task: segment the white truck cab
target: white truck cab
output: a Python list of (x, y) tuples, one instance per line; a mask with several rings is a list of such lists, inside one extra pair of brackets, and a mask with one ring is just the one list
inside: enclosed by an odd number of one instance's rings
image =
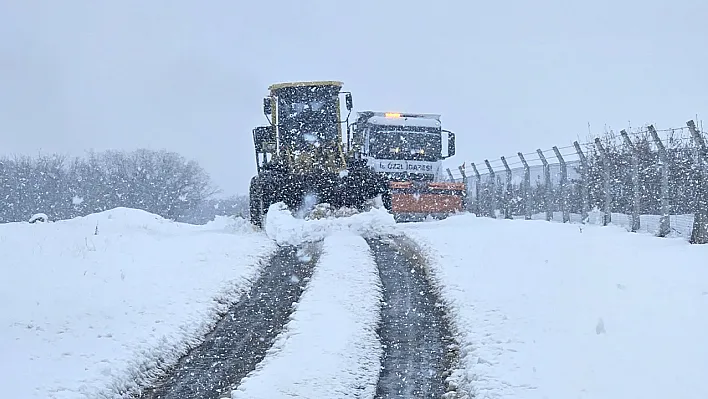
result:
[(455, 134), (442, 129), (439, 114), (410, 114), (406, 113), (365, 111), (358, 113), (352, 138), (355, 148), (375, 171), (387, 174), (393, 180), (444, 181), (442, 161), (455, 153)]

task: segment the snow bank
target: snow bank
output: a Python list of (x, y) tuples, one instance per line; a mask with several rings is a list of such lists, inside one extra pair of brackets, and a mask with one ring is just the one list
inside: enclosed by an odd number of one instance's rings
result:
[(0, 352), (2, 356), (0, 379), (4, 398), (111, 398), (149, 382), (161, 366), (169, 365), (190, 347), (198, 342), (231, 300), (237, 299), (258, 271), (259, 260), (276, 247), (264, 234), (247, 234), (237, 219), (216, 221), (204, 227), (175, 223), (143, 211), (120, 208), (72, 220), (41, 224), (17, 223), (0, 225), (0, 266), (3, 277), (0, 281), (0, 302), (3, 306), (0, 318)]
[(708, 398), (708, 340), (708, 246), (690, 246), (682, 239), (662, 239), (643, 234), (632, 234), (619, 227), (586, 226), (532, 221), (495, 220), (464, 215), (437, 222), (406, 225), (401, 228), (431, 254), (432, 265), (445, 299), (452, 304), (461, 337), (464, 372), (454, 375), (458, 383), (471, 385), (477, 398), (696, 398)]
[(379, 321), (379, 302), (382, 297), (380, 282), (376, 266), (364, 238), (346, 233), (335, 233), (324, 239), (322, 256), (305, 291), (291, 319), (264, 360), (255, 371), (243, 380), (241, 385), (232, 394), (233, 399), (324, 398), (374, 397), (382, 350), (375, 330)]
[(240, 217), (216, 216), (214, 220), (208, 222), (204, 225), (204, 229), (210, 231), (221, 230), (225, 232), (236, 233), (252, 233), (260, 231), (248, 221)]
[(397, 231), (395, 221), (392, 215), (383, 208), (374, 208), (367, 212), (358, 213), (351, 216), (309, 220), (295, 218), (283, 203), (278, 203), (270, 206), (265, 222), (265, 228), (266, 234), (280, 245), (297, 245), (301, 243), (318, 241), (335, 232), (347, 231), (365, 236), (384, 234), (393, 234)]

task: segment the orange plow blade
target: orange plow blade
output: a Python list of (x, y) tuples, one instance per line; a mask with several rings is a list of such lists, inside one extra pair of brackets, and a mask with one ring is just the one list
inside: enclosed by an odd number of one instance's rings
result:
[(391, 182), (391, 211), (398, 220), (421, 220), (429, 216), (439, 218), (465, 210), (465, 187), (463, 183), (429, 182), (422, 184), (414, 184), (410, 182)]

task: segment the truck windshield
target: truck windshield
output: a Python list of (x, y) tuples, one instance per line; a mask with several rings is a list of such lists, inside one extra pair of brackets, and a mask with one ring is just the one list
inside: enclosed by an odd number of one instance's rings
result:
[(441, 134), (437, 132), (385, 131), (375, 131), (370, 133), (369, 146), (369, 154), (375, 158), (380, 159), (390, 159), (413, 160), (436, 161), (441, 159), (441, 151), (442, 147)]

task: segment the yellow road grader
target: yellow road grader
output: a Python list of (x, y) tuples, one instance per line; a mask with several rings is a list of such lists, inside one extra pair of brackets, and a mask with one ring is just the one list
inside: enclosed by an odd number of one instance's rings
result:
[(369, 200), (386, 193), (388, 184), (385, 178), (366, 166), (366, 161), (345, 150), (343, 136), (340, 96), (345, 93), (346, 110), (350, 113), (353, 106), (351, 93), (340, 91), (344, 83), (336, 81), (316, 81), (274, 84), (269, 87), (269, 96), (264, 99), (263, 111), (271, 124), (254, 128), (253, 133), (258, 174), (252, 178), (250, 185), (250, 216), (253, 224), (261, 226), (270, 205), (281, 201), (291, 209), (300, 209), (306, 197), (314, 197), (318, 203), (329, 203), (334, 209), (344, 206), (360, 208)]

